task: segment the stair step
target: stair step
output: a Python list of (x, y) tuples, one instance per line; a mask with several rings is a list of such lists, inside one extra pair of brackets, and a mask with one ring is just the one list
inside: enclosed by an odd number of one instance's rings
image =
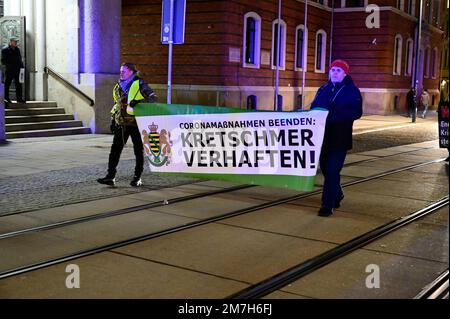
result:
[(63, 108), (56, 107), (53, 107), (49, 108), (41, 108), (23, 109), (25, 108), (17, 109), (5, 109), (5, 116), (19, 116), (34, 115), (55, 114), (65, 114), (65, 109)]
[(7, 124), (5, 126), (6, 132), (30, 131), (41, 130), (55, 129), (60, 128), (65, 128), (82, 127), (82, 121), (68, 120), (70, 121), (53, 121), (49, 122), (29, 123)]
[(58, 104), (54, 101), (28, 101), (25, 103), (14, 103), (16, 102), (5, 104), (5, 108), (8, 109), (16, 109), (41, 108), (56, 108)]
[(16, 132), (6, 133), (6, 139), (20, 138), (41, 137), (62, 136), (66, 135), (85, 134), (91, 134), (90, 128), (82, 127), (77, 128), (68, 128), (56, 129), (46, 130), (24, 131), (20, 131)]
[(55, 114), (57, 115), (52, 114), (48, 115), (44, 114), (44, 115), (22, 116), (6, 116), (5, 119), (6, 124), (25, 123), (44, 122), (53, 121), (57, 121), (74, 120), (74, 119), (73, 115), (65, 114)]

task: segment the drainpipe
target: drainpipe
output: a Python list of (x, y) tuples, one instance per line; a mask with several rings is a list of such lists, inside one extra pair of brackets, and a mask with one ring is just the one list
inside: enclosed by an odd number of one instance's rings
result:
[(275, 90), (274, 109), (275, 111), (279, 111), (278, 99), (279, 83), (279, 70), (280, 52), (280, 47), (281, 41), (280, 37), (281, 33), (281, 0), (279, 0), (278, 3), (278, 16), (277, 41), (276, 46), (277, 58), (275, 62), (276, 64), (276, 77)]

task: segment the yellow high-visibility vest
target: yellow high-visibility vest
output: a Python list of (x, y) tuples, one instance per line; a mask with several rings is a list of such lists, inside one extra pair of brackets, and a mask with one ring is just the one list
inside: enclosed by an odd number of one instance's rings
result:
[[(129, 90), (129, 92), (127, 98), (127, 114), (132, 115), (134, 115), (134, 111), (132, 107), (130, 106), (130, 102), (133, 100), (138, 100), (136, 101), (144, 100), (144, 96), (141, 94), (140, 89), (140, 83), (139, 78), (132, 83), (132, 84)], [(113, 107), (110, 114), (114, 114), (118, 111), (120, 111), (120, 103), (119, 88), (119, 84), (116, 84), (116, 85), (113, 90), (113, 96), (114, 100), (116, 103)]]

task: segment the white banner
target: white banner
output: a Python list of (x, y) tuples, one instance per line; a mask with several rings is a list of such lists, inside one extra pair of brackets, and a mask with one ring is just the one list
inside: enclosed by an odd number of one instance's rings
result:
[(314, 110), (305, 112), (258, 112), (211, 114), (144, 116), (136, 117), (142, 136), (145, 152), (150, 164), (150, 169), (155, 172), (219, 174), (252, 174), (316, 176), (323, 138), (326, 119), (328, 112), (323, 110)]

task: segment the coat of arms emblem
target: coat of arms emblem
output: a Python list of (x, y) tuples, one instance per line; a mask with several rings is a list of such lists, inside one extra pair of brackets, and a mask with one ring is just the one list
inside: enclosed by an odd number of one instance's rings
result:
[(151, 165), (159, 167), (170, 164), (171, 154), (172, 156), (171, 150), (172, 142), (170, 139), (170, 133), (165, 128), (158, 132), (158, 125), (154, 123), (148, 126), (150, 132), (147, 132), (147, 130), (142, 130), (144, 149), (148, 159)]

